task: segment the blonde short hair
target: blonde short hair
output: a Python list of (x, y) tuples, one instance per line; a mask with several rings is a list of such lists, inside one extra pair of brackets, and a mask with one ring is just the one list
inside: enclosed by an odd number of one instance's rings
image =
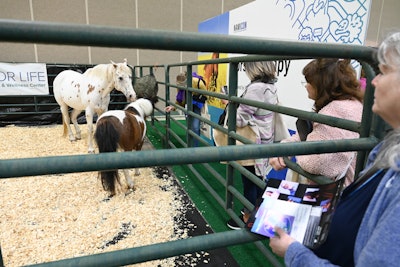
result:
[(275, 63), (272, 61), (259, 61), (257, 62), (244, 62), (244, 65), (246, 73), (250, 80), (253, 81), (260, 79), (262, 80), (273, 81), (276, 79), (276, 72)]
[(185, 72), (181, 72), (183, 73), (179, 73), (176, 77), (176, 81), (177, 85), (182, 86), (186, 86), (187, 82), (187, 73)]

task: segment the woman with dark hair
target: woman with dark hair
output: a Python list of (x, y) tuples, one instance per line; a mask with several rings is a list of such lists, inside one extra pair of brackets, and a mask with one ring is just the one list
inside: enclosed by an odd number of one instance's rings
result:
[[(352, 67), (349, 60), (322, 58), (313, 60), (304, 67), (303, 72), (305, 79), (304, 85), (308, 93), (308, 97), (314, 101), (314, 111), (320, 114), (361, 122), (363, 103), (363, 93), (360, 89), (360, 84)], [(334, 179), (338, 177), (348, 168), (345, 177), (345, 185), (349, 184), (353, 181), (355, 165), (355, 157), (353, 152), (340, 152), (333, 153), (306, 155), (296, 156), (297, 163), (306, 171), (313, 174), (322, 175)], [(343, 139), (351, 139), (360, 137), (358, 133), (316, 122), (313, 122), (310, 131), (303, 141), (299, 132), (287, 139), (282, 140), (282, 142), (313, 141)], [(286, 168), (283, 158), (270, 158), (269, 162), (275, 170), (280, 170)]]
[[(306, 88), (309, 93), (309, 98), (314, 100), (314, 109), (317, 113), (324, 107), (334, 100), (357, 100), (361, 103), (363, 99), (363, 94), (360, 90), (360, 84), (355, 72), (348, 59), (327, 59), (324, 58), (318, 59), (312, 61), (304, 67), (303, 74), (309, 86), (305, 85)], [(310, 98), (310, 91), (312, 95)]]

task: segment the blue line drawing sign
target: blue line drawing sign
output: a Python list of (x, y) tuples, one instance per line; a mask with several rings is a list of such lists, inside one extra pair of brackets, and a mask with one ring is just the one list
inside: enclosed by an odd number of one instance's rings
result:
[(368, 18), (368, 9), (370, 5), (370, 0), (276, 0), (276, 6), (285, 10), (293, 24), (292, 29), (297, 32), (298, 40), (321, 42), (330, 42), (352, 44), (358, 44), (362, 45), (364, 41), (365, 31), (364, 27), (366, 26)]

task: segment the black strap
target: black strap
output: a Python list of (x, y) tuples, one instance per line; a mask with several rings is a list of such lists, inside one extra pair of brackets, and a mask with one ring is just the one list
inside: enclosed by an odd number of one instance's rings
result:
[(196, 77), (198, 78), (197, 89), (200, 89), (200, 83), (201, 81), (205, 84), (203, 85), (206, 85), (206, 83), (204, 79), (202, 78), (200, 78)]
[(297, 119), (296, 124), (297, 132), (299, 136), (301, 141), (306, 141), (306, 139), (309, 133), (311, 133), (313, 129), (313, 125), (311, 121), (310, 120), (300, 119), (301, 118)]

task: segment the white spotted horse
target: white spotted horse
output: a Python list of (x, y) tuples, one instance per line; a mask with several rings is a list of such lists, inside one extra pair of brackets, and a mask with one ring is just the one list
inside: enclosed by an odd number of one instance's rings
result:
[[(96, 129), (94, 136), (100, 153), (123, 151), (141, 151), (146, 133), (146, 123), (145, 118), (153, 113), (153, 104), (149, 99), (140, 98), (126, 106), (124, 110), (111, 110), (104, 113), (98, 118)], [(100, 171), (99, 174), (102, 184), (104, 190), (110, 193), (110, 196), (116, 195), (117, 190), (116, 185), (120, 183), (118, 172), (118, 170), (110, 170), (108, 171)], [(129, 189), (134, 190), (134, 183), (129, 174), (129, 170), (125, 169), (123, 171)], [(137, 167), (135, 170), (135, 175), (139, 175), (140, 171)]]
[[(128, 102), (133, 102), (137, 97), (132, 85), (132, 71), (126, 60), (122, 63), (116, 63), (112, 62), (108, 64), (100, 64), (88, 69), (82, 74), (72, 70), (67, 70), (63, 71), (56, 76), (53, 83), (54, 96), (57, 102), (60, 106), (63, 120), (64, 130), (64, 137), (68, 129), (69, 140), (74, 141), (81, 138), (81, 132), (78, 125), (77, 117), (84, 109), (88, 130), (88, 153), (94, 153), (93, 140), (93, 117), (95, 113), (99, 116), (103, 113), (108, 110), (110, 99), (110, 93), (114, 88), (124, 94)], [(76, 133), (74, 137), (70, 124), (70, 120), (74, 125)], [(69, 117), (69, 106), (73, 109), (71, 113), (71, 117)]]

